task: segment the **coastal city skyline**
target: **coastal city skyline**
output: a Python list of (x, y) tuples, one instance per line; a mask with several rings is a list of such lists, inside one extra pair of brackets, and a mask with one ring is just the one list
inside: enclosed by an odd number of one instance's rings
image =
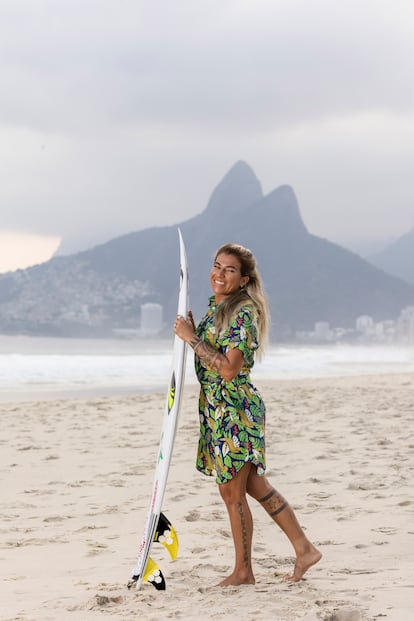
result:
[[(414, 344), (414, 306), (403, 308), (397, 319), (390, 319), (376, 322), (370, 315), (361, 315), (355, 318), (355, 325), (349, 329), (339, 326), (334, 326), (326, 321), (316, 321), (312, 330), (296, 331), (294, 342), (321, 344), (332, 343), (336, 344), (343, 343), (376, 344), (396, 344), (405, 345)], [(114, 332), (119, 336), (156, 337), (161, 334), (165, 327), (163, 319), (163, 305), (156, 303), (141, 304), (141, 315), (140, 326), (135, 330), (119, 330)]]

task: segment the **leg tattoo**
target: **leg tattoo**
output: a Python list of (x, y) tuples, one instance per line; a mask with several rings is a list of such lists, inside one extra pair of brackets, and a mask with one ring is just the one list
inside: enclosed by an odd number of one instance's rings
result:
[(249, 550), (247, 538), (247, 532), (246, 523), (242, 503), (238, 502), (237, 506), (240, 517), (242, 534), (243, 552), (243, 561), (246, 567), (249, 565)]
[(273, 488), (268, 494), (258, 501), (263, 505), (264, 509), (268, 512), (271, 517), (275, 516), (285, 509), (288, 505), (287, 501)]
[(271, 513), (270, 514), (271, 517), (275, 516), (285, 509), (288, 505), (287, 501), (286, 503), (285, 501), (280, 507)]

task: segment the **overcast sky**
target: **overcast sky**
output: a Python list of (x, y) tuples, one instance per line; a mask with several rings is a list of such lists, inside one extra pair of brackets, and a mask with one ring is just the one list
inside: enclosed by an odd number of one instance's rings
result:
[(177, 223), (204, 210), (213, 189), (236, 161), (242, 159), (253, 168), (266, 193), (283, 184), (291, 184), (297, 196), (304, 222), (312, 233), (336, 240), (398, 237), (414, 227), (414, 2), (410, 0), (36, 0), (0, 0), (0, 232), (40, 234), (66, 238), (81, 247), (149, 226)]

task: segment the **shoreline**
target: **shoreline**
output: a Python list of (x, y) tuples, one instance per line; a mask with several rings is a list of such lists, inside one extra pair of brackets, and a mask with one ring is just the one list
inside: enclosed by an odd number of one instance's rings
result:
[[(0, 354), (0, 402), (18, 401), (80, 398), (91, 398), (95, 396), (116, 396), (124, 394), (143, 394), (166, 391), (170, 379), (172, 355), (172, 343), (146, 341), (146, 347), (138, 352), (131, 349), (132, 343), (122, 341), (116, 345), (122, 349), (115, 349), (112, 341), (95, 343), (91, 350), (85, 342), (78, 344), (71, 342), (64, 347), (60, 340), (53, 339), (53, 344), (49, 343), (33, 347), (23, 347), (21, 341), (14, 353), (4, 353), (12, 349), (2, 347)], [(254, 384), (277, 380), (282, 381), (366, 375), (384, 375), (414, 372), (414, 348), (342, 347), (321, 347), (273, 346), (265, 352), (264, 360), (256, 363), (250, 375)], [(191, 351), (188, 351), (185, 384), (189, 386), (197, 384)]]
[[(129, 384), (121, 385), (107, 384), (83, 385), (85, 386), (63, 384), (64, 388), (55, 384), (45, 387), (38, 385), (34, 388), (27, 388), (27, 384), (20, 388), (16, 387), (11, 390), (5, 390), (0, 387), (0, 405), (38, 401), (49, 401), (86, 400), (104, 398), (116, 398), (132, 396), (149, 395), (159, 396), (167, 393), (168, 383), (167, 378), (163, 385), (160, 381), (155, 385), (149, 385), (145, 386)], [(273, 378), (265, 374), (256, 378), (252, 372), (252, 382), (259, 388), (268, 384), (282, 384), (315, 382), (313, 383), (341, 380), (354, 380), (358, 378), (379, 378), (383, 377), (404, 378), (410, 379), (414, 376), (413, 372), (397, 370), (394, 372), (368, 370), (364, 373), (323, 374), (311, 376), (279, 377)], [(195, 374), (191, 373), (190, 377), (186, 376), (184, 390), (198, 388), (198, 384)]]
[(151, 395), (157, 395), (163, 392), (163, 389), (157, 386), (137, 389), (137, 387), (132, 385), (124, 386), (117, 386), (105, 385), (101, 386), (80, 388), (75, 386), (64, 389), (60, 387), (13, 390), (0, 390), (0, 404), (23, 403), (37, 401), (54, 402), (73, 400), (86, 400), (104, 398), (109, 398), (116, 399), (124, 396)]

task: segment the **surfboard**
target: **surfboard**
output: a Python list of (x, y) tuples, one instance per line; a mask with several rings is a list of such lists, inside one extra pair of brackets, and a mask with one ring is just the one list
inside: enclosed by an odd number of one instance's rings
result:
[[(173, 347), (172, 368), (166, 401), (159, 448), (151, 499), (141, 543), (139, 547), (137, 563), (132, 572), (131, 578), (128, 584), (128, 588), (134, 587), (139, 590), (143, 582), (150, 582), (158, 590), (165, 590), (166, 585), (164, 576), (159, 566), (150, 556), (153, 542), (159, 542), (166, 548), (173, 560), (178, 556), (178, 540), (176, 532), (171, 523), (162, 511), (163, 500), (168, 477), (181, 402), (185, 371), (186, 353), (186, 343), (175, 334)], [(189, 300), (188, 289), (188, 271), (186, 253), (184, 243), (180, 229), (178, 229), (180, 257), (178, 308), (177, 314), (187, 317)]]

